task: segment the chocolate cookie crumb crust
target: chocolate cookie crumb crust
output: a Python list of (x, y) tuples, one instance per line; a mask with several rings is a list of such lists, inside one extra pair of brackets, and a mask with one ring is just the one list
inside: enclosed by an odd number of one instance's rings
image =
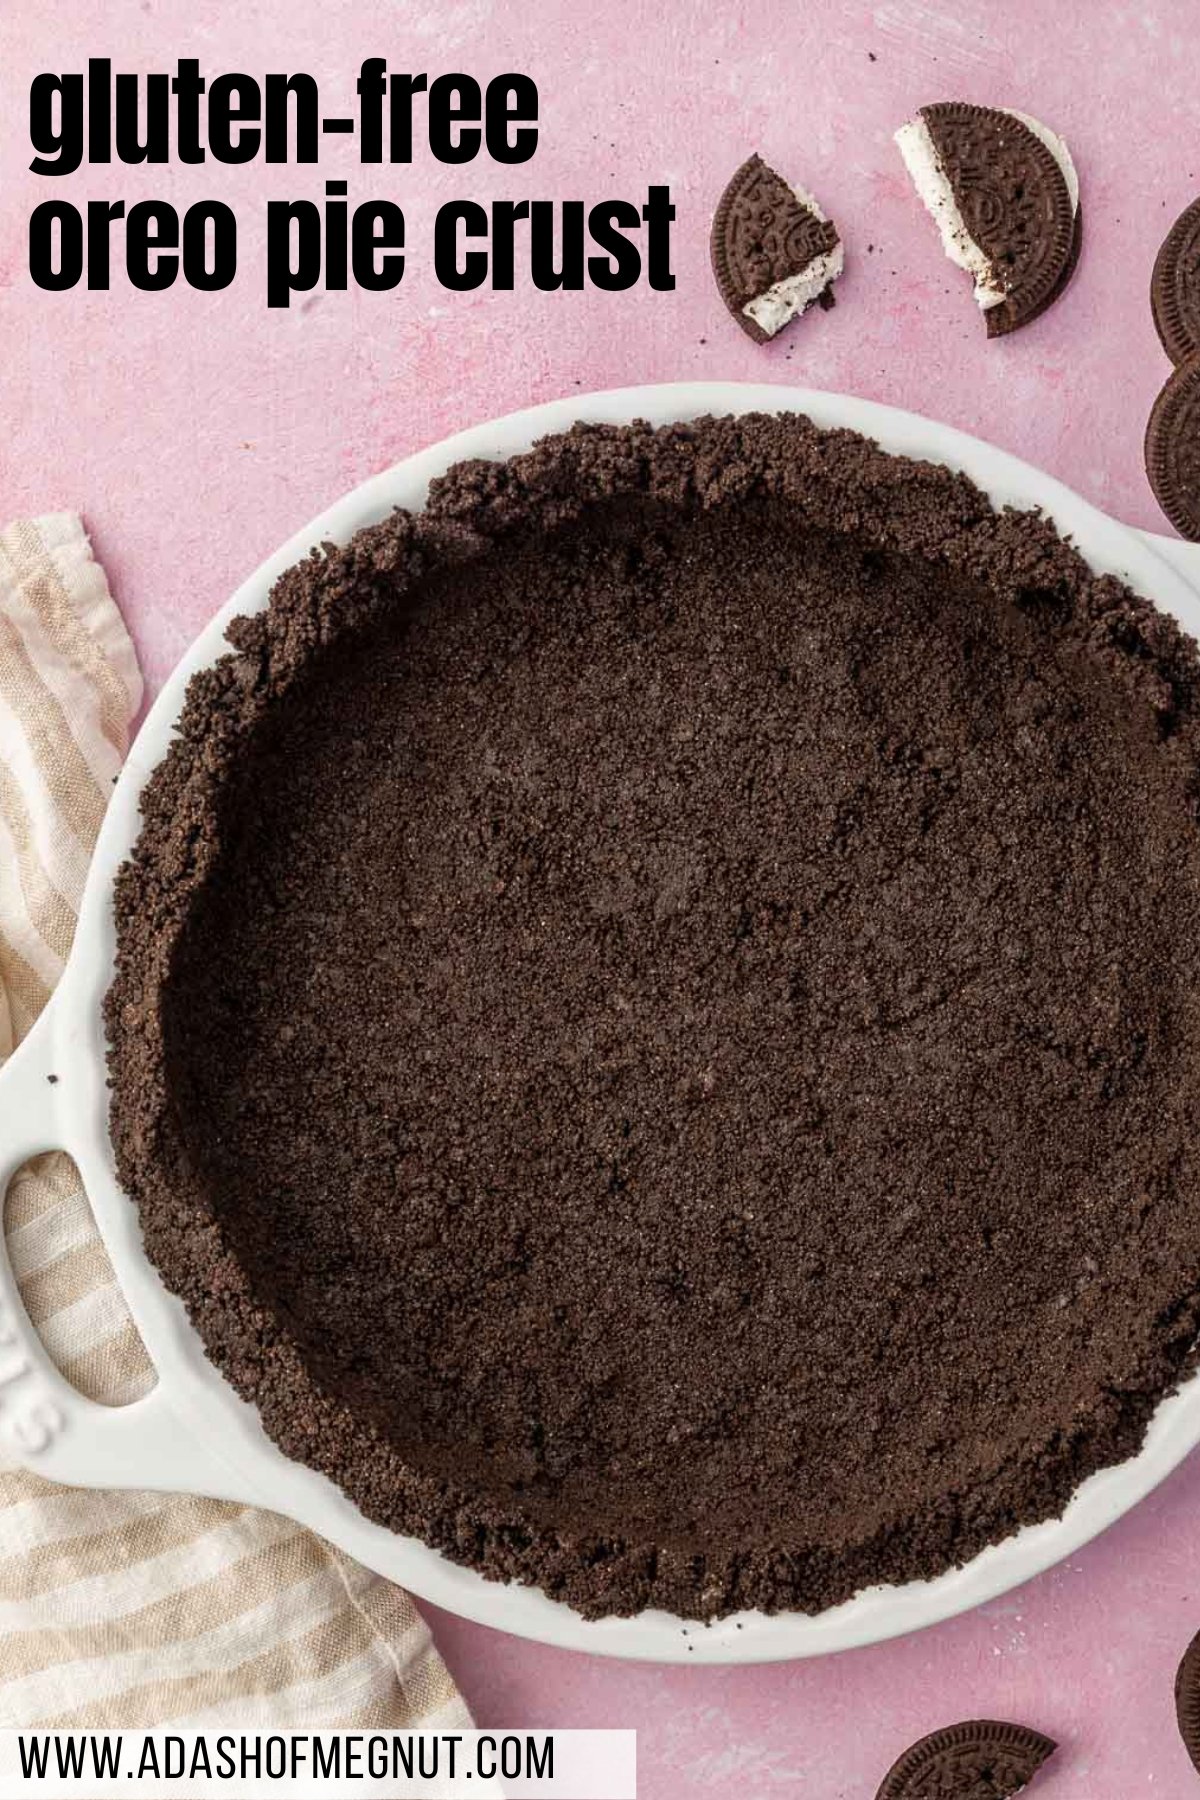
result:
[(106, 1001), (115, 1157), (153, 1259), (222, 1370), (285, 1453), (330, 1475), (370, 1517), (496, 1577), (530, 1581), (592, 1616), (658, 1606), (694, 1618), (745, 1608), (823, 1610), (868, 1584), (934, 1576), (1026, 1522), (1057, 1514), (1081, 1478), (1136, 1451), (1155, 1405), (1189, 1365), (1200, 1309), (1196, 1158), (1200, 1023), (1197, 656), (1173, 623), (1084, 561), (1038, 516), (995, 512), (968, 479), (795, 416), (577, 429), (503, 465), (462, 464), (435, 485), (424, 514), (396, 516), (286, 573), (263, 614), (230, 627), (231, 654), (192, 681), (176, 741), (144, 792), (142, 835), (117, 884), (117, 973)]

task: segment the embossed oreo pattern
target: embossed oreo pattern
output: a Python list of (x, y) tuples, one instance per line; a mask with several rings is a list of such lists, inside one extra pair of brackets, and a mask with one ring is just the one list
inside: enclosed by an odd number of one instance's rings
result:
[(1151, 413), (1145, 440), (1145, 458), (1149, 481), (1160, 506), (1171, 523), (1186, 538), (1200, 541), (1200, 353), (1189, 358), (1173, 373), (1157, 399)]
[(799, 274), (818, 257), (832, 252), (839, 238), (833, 222), (820, 219), (799, 201), (789, 186), (755, 153), (735, 172), (718, 203), (711, 234), (711, 257), (714, 274), (725, 305), (745, 331), (758, 342), (769, 342), (769, 335), (743, 309), (750, 302), (787, 277)]
[(1189, 1644), (1177, 1671), (1174, 1693), (1177, 1723), (1184, 1746), (1195, 1768), (1200, 1772), (1200, 1632)]
[(1001, 1721), (969, 1721), (944, 1728), (916, 1742), (892, 1767), (878, 1791), (877, 1800), (1007, 1800), (1025, 1787), (1056, 1749), (1055, 1741), (1029, 1728)]
[(1177, 219), (1159, 251), (1154, 267), (1151, 286), (1151, 302), (1156, 327), (1163, 347), (1176, 366), (1200, 350), (1200, 199), (1196, 199)]
[(920, 109), (968, 232), (993, 265), (1006, 299), (985, 312), (988, 337), (1007, 334), (1038, 317), (1065, 287), (1078, 256), (1080, 226), (1064, 176), (1050, 149), (1021, 121), (1006, 111), (949, 101)]

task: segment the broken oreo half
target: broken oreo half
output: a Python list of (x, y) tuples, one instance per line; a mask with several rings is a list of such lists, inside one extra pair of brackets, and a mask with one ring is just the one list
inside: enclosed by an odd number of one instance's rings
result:
[(1002, 1721), (975, 1720), (946, 1727), (923, 1738), (910, 1747), (885, 1776), (876, 1800), (929, 1800), (942, 1795), (951, 1800), (1007, 1800), (1025, 1787), (1057, 1748), (1055, 1741), (1030, 1728)]
[(843, 273), (844, 251), (835, 226), (808, 191), (786, 182), (756, 154), (741, 165), (728, 184), (717, 206), (711, 234), (711, 257), (714, 274), (725, 305), (737, 322), (756, 342), (765, 343), (815, 302), (832, 305), (832, 283)]
[(974, 277), (976, 301), (984, 312), (988, 337), (1003, 336), (1036, 319), (1060, 296), (1074, 272), (1083, 239), (1078, 177), (1065, 142), (1046, 127), (1023, 113), (948, 101), (925, 107), (894, 135), (915, 188), (939, 228), (946, 256)]

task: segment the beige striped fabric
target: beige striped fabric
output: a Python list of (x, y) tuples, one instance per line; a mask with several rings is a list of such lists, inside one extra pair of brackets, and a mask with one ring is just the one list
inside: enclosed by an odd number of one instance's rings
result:
[[(24, 1471), (0, 1468), (0, 1723), (6, 1726), (127, 1727), (291, 1726), (459, 1729), (471, 1719), (408, 1596), (309, 1533), (277, 1515), (213, 1501), (145, 1493), (96, 1493), (55, 1487)], [(69, 950), (89, 854), (143, 694), (135, 653), (78, 518), (65, 514), (15, 524), (0, 535), (0, 1062), (26, 1034), (57, 981)], [(4, 1213), (5, 1236), (27, 1309), (59, 1367), (89, 1398), (123, 1404), (151, 1388), (154, 1374), (116, 1285), (72, 1162), (59, 1152), (30, 1162), (11, 1182)]]

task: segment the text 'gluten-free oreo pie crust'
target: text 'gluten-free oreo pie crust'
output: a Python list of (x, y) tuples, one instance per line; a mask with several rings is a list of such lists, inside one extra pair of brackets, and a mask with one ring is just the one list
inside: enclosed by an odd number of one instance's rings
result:
[(425, 513), (397, 515), (286, 573), (264, 614), (233, 626), (231, 654), (193, 680), (175, 743), (144, 793), (142, 836), (117, 886), (118, 971), (107, 999), (115, 1154), (153, 1259), (221, 1369), (287, 1454), (328, 1473), (368, 1516), (495, 1576), (532, 1581), (588, 1614), (829, 1608), (866, 1584), (934, 1576), (1026, 1522), (1057, 1514), (1083, 1477), (1136, 1451), (1153, 1408), (1189, 1366), (1200, 1313), (1200, 832), (1200, 673), (1193, 645), (1163, 615), (1087, 565), (1040, 517), (997, 512), (966, 478), (792, 416), (579, 428), (505, 464), (464, 463), (435, 484)]

